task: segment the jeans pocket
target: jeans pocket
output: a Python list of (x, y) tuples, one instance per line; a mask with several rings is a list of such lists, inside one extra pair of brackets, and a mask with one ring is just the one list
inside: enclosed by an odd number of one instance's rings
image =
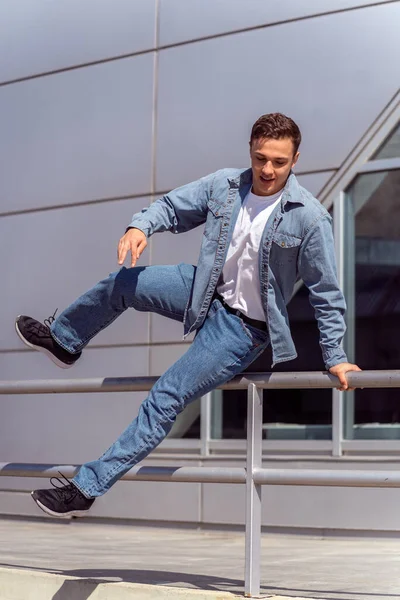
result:
[(254, 348), (260, 347), (262, 345), (267, 343), (268, 339), (268, 335), (266, 331), (261, 330), (246, 323), (239, 317), (237, 317), (240, 321), (243, 330), (248, 337), (251, 341)]

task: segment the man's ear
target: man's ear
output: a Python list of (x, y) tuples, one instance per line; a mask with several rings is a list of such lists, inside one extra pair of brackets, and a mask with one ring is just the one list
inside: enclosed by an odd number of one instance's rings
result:
[(297, 152), (294, 157), (292, 163), (292, 168), (294, 167), (297, 162), (299, 158), (300, 154), (301, 153)]

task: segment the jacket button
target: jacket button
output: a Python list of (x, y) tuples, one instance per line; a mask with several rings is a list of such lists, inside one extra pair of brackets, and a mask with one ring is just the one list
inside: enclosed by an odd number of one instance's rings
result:
[(281, 244), (282, 247), (285, 247), (285, 242), (282, 241)]

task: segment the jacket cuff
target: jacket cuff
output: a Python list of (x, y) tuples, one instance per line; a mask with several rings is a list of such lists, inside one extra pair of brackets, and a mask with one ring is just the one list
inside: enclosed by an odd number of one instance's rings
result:
[(150, 226), (145, 224), (145, 223), (140, 222), (140, 223), (134, 221), (132, 222), (131, 222), (129, 226), (126, 228), (125, 233), (129, 230), (133, 228), (138, 229), (144, 233), (146, 237), (150, 237)]
[(344, 362), (348, 362), (347, 355), (341, 347), (336, 348), (323, 351), (323, 359), (327, 370), (336, 365)]

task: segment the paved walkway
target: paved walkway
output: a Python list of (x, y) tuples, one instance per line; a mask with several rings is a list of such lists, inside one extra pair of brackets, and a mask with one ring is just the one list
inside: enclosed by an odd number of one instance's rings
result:
[[(117, 581), (185, 588), (189, 599), (191, 590), (220, 591), (243, 595), (244, 547), (244, 535), (236, 532), (193, 530), (97, 523), (80, 520), (62, 522), (50, 519), (36, 520), (0, 519), (0, 568), (20, 568), (36, 571), (104, 581)], [(325, 600), (385, 600), (400, 599), (400, 538), (325, 537), (297, 535), (264, 534), (262, 540), (262, 591), (264, 596), (278, 596)]]

